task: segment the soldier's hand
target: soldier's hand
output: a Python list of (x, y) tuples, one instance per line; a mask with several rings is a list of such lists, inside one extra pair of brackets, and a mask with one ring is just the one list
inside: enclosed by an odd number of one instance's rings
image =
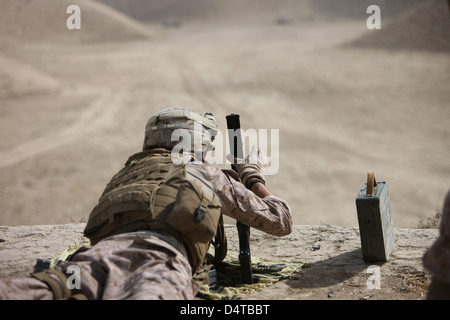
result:
[(261, 148), (253, 146), (248, 156), (244, 159), (239, 159), (230, 154), (227, 155), (227, 160), (231, 162), (236, 168), (239, 174), (239, 176), (243, 184), (246, 186), (250, 178), (256, 178), (265, 181), (265, 179), (261, 171), (262, 168), (265, 168), (269, 165), (268, 160), (265, 154)]

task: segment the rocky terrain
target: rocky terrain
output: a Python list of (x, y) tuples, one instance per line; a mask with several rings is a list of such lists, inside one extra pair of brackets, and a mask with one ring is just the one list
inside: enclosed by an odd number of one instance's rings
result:
[[(354, 228), (324, 225), (303, 226), (297, 225), (291, 234), (280, 238), (271, 236), (252, 229), (250, 241), (252, 257), (261, 258), (277, 261), (301, 261), (305, 263), (302, 270), (260, 291), (241, 295), (240, 299), (275, 300), (285, 299), (290, 300), (418, 300), (425, 299), (432, 275), (422, 267), (422, 257), (427, 248), (434, 242), (438, 235), (438, 229), (414, 229), (396, 228), (394, 249), (388, 261), (384, 263), (365, 263), (362, 258), (361, 245), (358, 228)], [(51, 259), (62, 253), (65, 249), (78, 247), (87, 241), (82, 234), (85, 224), (80, 224), (0, 227), (0, 277), (26, 276), (31, 272), (38, 258)], [(235, 225), (226, 225), (226, 231), (229, 248), (228, 254), (233, 257), (237, 256), (238, 242)], [(379, 288), (375, 286), (374, 281), (370, 277), (374, 275), (373, 266), (378, 267), (380, 277)]]
[[(280, 259), (303, 260), (310, 264), (302, 273), (274, 285), (268, 290), (252, 293), (244, 299), (423, 299), (430, 277), (422, 268), (421, 256), (437, 235), (437, 229), (415, 229), (440, 211), (443, 199), (449, 188), (450, 128), (447, 123), (450, 116), (450, 25), (449, 2), (444, 0), (226, 0), (0, 0), (0, 273), (2, 277), (28, 274), (37, 258), (53, 255), (67, 246), (82, 243), (81, 228), (108, 181), (123, 165), (128, 157), (141, 149), (145, 123), (153, 113), (170, 106), (184, 106), (200, 112), (213, 112), (222, 131), (226, 128), (225, 115), (239, 112), (243, 129), (278, 130), (279, 139), (270, 142), (280, 159), (277, 174), (265, 176), (271, 191), (289, 202), (296, 227), (290, 236), (278, 240), (256, 232), (252, 234), (253, 255)], [(381, 289), (369, 290), (366, 285), (368, 265), (361, 260), (355, 199), (369, 171), (374, 171), (377, 181), (388, 181), (392, 213), (396, 234), (396, 246), (389, 261), (381, 266)], [(382, 29), (370, 30), (366, 27), (367, 8), (372, 3), (381, 8)], [(81, 30), (71, 30), (66, 27), (68, 5), (78, 5), (81, 11)], [(216, 150), (224, 153), (220, 167), (230, 168), (225, 161), (227, 139), (216, 139)], [(229, 227), (229, 237), (233, 241), (234, 227)]]

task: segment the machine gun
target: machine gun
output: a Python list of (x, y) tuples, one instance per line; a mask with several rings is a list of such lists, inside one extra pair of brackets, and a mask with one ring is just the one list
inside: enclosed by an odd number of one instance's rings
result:
[[(250, 234), (250, 227), (237, 221), (236, 224), (239, 240), (239, 259), (241, 267), (243, 282), (250, 285), (253, 281), (251, 266), (251, 257), (249, 240)], [(240, 125), (240, 118), (239, 114), (231, 114), (226, 116), (230, 148), (230, 149), (235, 159), (244, 159)], [(236, 167), (232, 163), (232, 169), (237, 171)]]

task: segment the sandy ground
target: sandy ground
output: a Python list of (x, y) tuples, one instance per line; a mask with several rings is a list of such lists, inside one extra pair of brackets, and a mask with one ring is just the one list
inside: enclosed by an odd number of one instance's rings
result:
[[(360, 239), (358, 228), (323, 225), (308, 226), (296, 225), (290, 235), (281, 238), (272, 236), (256, 230), (251, 231), (250, 243), (252, 262), (259, 258), (274, 261), (289, 261), (304, 262), (303, 267), (288, 277), (260, 290), (253, 290), (238, 297), (243, 300), (410, 300), (422, 300), (426, 298), (432, 275), (422, 267), (422, 254), (435, 240), (438, 234), (437, 229), (416, 229), (394, 228), (395, 244), (387, 262), (365, 262), (362, 258)], [(88, 241), (82, 234), (85, 223), (74, 224), (27, 226), (0, 226), (0, 278), (27, 276), (33, 269), (37, 259), (53, 259), (60, 256), (66, 249), (79, 247)], [(235, 225), (225, 226), (228, 243), (228, 253), (230, 257), (237, 257), (239, 244)], [(303, 312), (305, 305), (298, 304)], [(274, 302), (264, 301), (269, 304)]]
[[(369, 171), (374, 171), (378, 181), (388, 181), (395, 227), (414, 227), (441, 209), (443, 199), (449, 188), (450, 127), (448, 121), (450, 114), (450, 51), (441, 46), (439, 50), (428, 50), (426, 44), (417, 49), (354, 44), (354, 40), (389, 34), (389, 22), (401, 16), (404, 26), (410, 11), (401, 10), (395, 17), (388, 17), (381, 30), (367, 30), (365, 23), (368, 16), (364, 11), (345, 19), (316, 17), (314, 7), (305, 5), (305, 12), (298, 6), (279, 11), (273, 1), (264, 1), (264, 6), (253, 19), (243, 19), (245, 7), (233, 9), (229, 15), (207, 15), (191, 8), (189, 19), (178, 13), (171, 15), (170, 7), (154, 0), (151, 10), (167, 20), (139, 21), (92, 1), (68, 1), (80, 4), (83, 14), (81, 30), (67, 30), (65, 23), (67, 2), (63, 2), (50, 14), (42, 6), (54, 4), (50, 0), (39, 3), (15, 1), (25, 7), (2, 9), (3, 24), (0, 45), (0, 225), (62, 224), (83, 221), (96, 203), (107, 182), (131, 154), (141, 149), (145, 122), (155, 112), (167, 106), (185, 106), (201, 112), (213, 112), (224, 131), (226, 114), (240, 113), (243, 129), (279, 129), (279, 169), (277, 174), (267, 177), (267, 184), (273, 192), (290, 203), (295, 224), (308, 225), (326, 224), (357, 227), (355, 199)], [(444, 13), (446, 1), (434, 1)], [(224, 150), (227, 140), (217, 147)]]

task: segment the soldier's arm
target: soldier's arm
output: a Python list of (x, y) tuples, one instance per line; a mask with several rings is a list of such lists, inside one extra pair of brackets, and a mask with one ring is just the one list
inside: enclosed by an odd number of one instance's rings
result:
[(249, 190), (240, 182), (239, 178), (233, 171), (229, 170), (221, 171), (220, 169), (208, 166), (206, 169), (214, 186), (216, 194), (220, 198), (222, 205), (223, 213), (243, 223), (261, 231), (277, 236), (282, 236), (291, 233), (292, 229), (292, 220), (290, 208), (286, 201), (272, 194), (264, 184), (260, 183), (256, 183), (252, 185), (251, 190)]

